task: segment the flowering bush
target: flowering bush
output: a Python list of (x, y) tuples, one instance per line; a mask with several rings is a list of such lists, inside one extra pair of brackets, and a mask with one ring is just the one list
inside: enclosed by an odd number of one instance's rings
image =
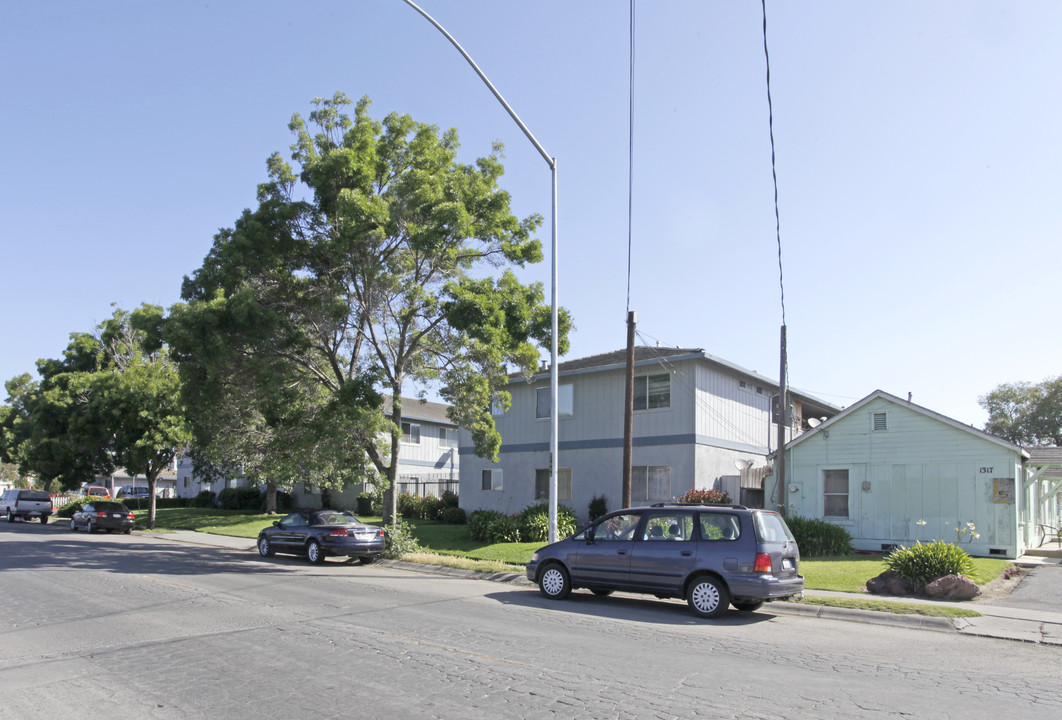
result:
[(699, 504), (732, 504), (732, 500), (727, 493), (715, 490), (699, 490), (695, 489), (689, 491), (679, 498), (678, 502), (682, 503)]
[(917, 543), (911, 547), (898, 547), (883, 559), (886, 567), (911, 580), (919, 590), (936, 579), (952, 574), (969, 575), (973, 569), (973, 561), (967, 553), (955, 544), (942, 541), (928, 543)]

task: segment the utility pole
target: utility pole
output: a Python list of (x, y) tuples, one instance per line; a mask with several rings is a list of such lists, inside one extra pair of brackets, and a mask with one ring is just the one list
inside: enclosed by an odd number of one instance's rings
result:
[(775, 473), (778, 485), (779, 511), (784, 517), (787, 513), (788, 502), (787, 493), (784, 448), (786, 441), (786, 426), (790, 423), (787, 381), (787, 347), (786, 326), (782, 324), (780, 336), (779, 411), (777, 434), (777, 454), (775, 464)]
[(622, 507), (627, 508), (632, 506), (632, 467), (633, 445), (633, 416), (635, 337), (635, 328), (637, 320), (637, 313), (629, 310), (627, 320), (626, 375), (626, 384), (624, 418), (624, 437), (622, 491)]

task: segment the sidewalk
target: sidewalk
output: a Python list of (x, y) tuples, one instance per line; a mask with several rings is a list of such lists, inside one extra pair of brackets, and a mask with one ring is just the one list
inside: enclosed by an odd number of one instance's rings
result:
[[(1031, 609), (976, 602), (943, 602), (917, 598), (874, 595), (875, 599), (907, 603), (957, 607), (981, 613), (980, 617), (951, 619), (782, 602), (772, 603), (766, 606), (772, 613), (802, 615), (840, 620), (946, 632), (956, 632), (967, 635), (1062, 646), (1062, 613), (1039, 609)], [(161, 534), (143, 533), (144, 537), (167, 541), (222, 548), (237, 551), (256, 552), (255, 540), (190, 531), (175, 531)], [(379, 561), (383, 565), (398, 569), (533, 586), (521, 573), (486, 573), (397, 561)], [(814, 590), (805, 590), (806, 596), (866, 599), (868, 595)], [(1037, 564), (1059, 564), (1050, 560), (1032, 560)], [(1019, 562), (1026, 565), (1029, 558), (1022, 558)]]

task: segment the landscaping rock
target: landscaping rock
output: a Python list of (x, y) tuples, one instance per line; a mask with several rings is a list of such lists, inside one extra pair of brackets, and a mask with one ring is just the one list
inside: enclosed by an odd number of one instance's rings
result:
[(979, 595), (981, 591), (972, 580), (960, 575), (954, 574), (937, 579), (925, 586), (925, 594), (934, 599), (949, 601), (956, 601), (969, 600)]
[(886, 595), (903, 596), (912, 594), (916, 591), (913, 582), (892, 570), (888, 570), (867, 581), (866, 586), (869, 593)]

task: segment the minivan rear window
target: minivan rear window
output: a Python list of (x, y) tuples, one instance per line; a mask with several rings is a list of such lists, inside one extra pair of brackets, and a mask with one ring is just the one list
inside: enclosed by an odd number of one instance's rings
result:
[(783, 542), (787, 540), (795, 542), (795, 538), (781, 516), (775, 513), (767, 512), (754, 513), (754, 524), (758, 542)]

